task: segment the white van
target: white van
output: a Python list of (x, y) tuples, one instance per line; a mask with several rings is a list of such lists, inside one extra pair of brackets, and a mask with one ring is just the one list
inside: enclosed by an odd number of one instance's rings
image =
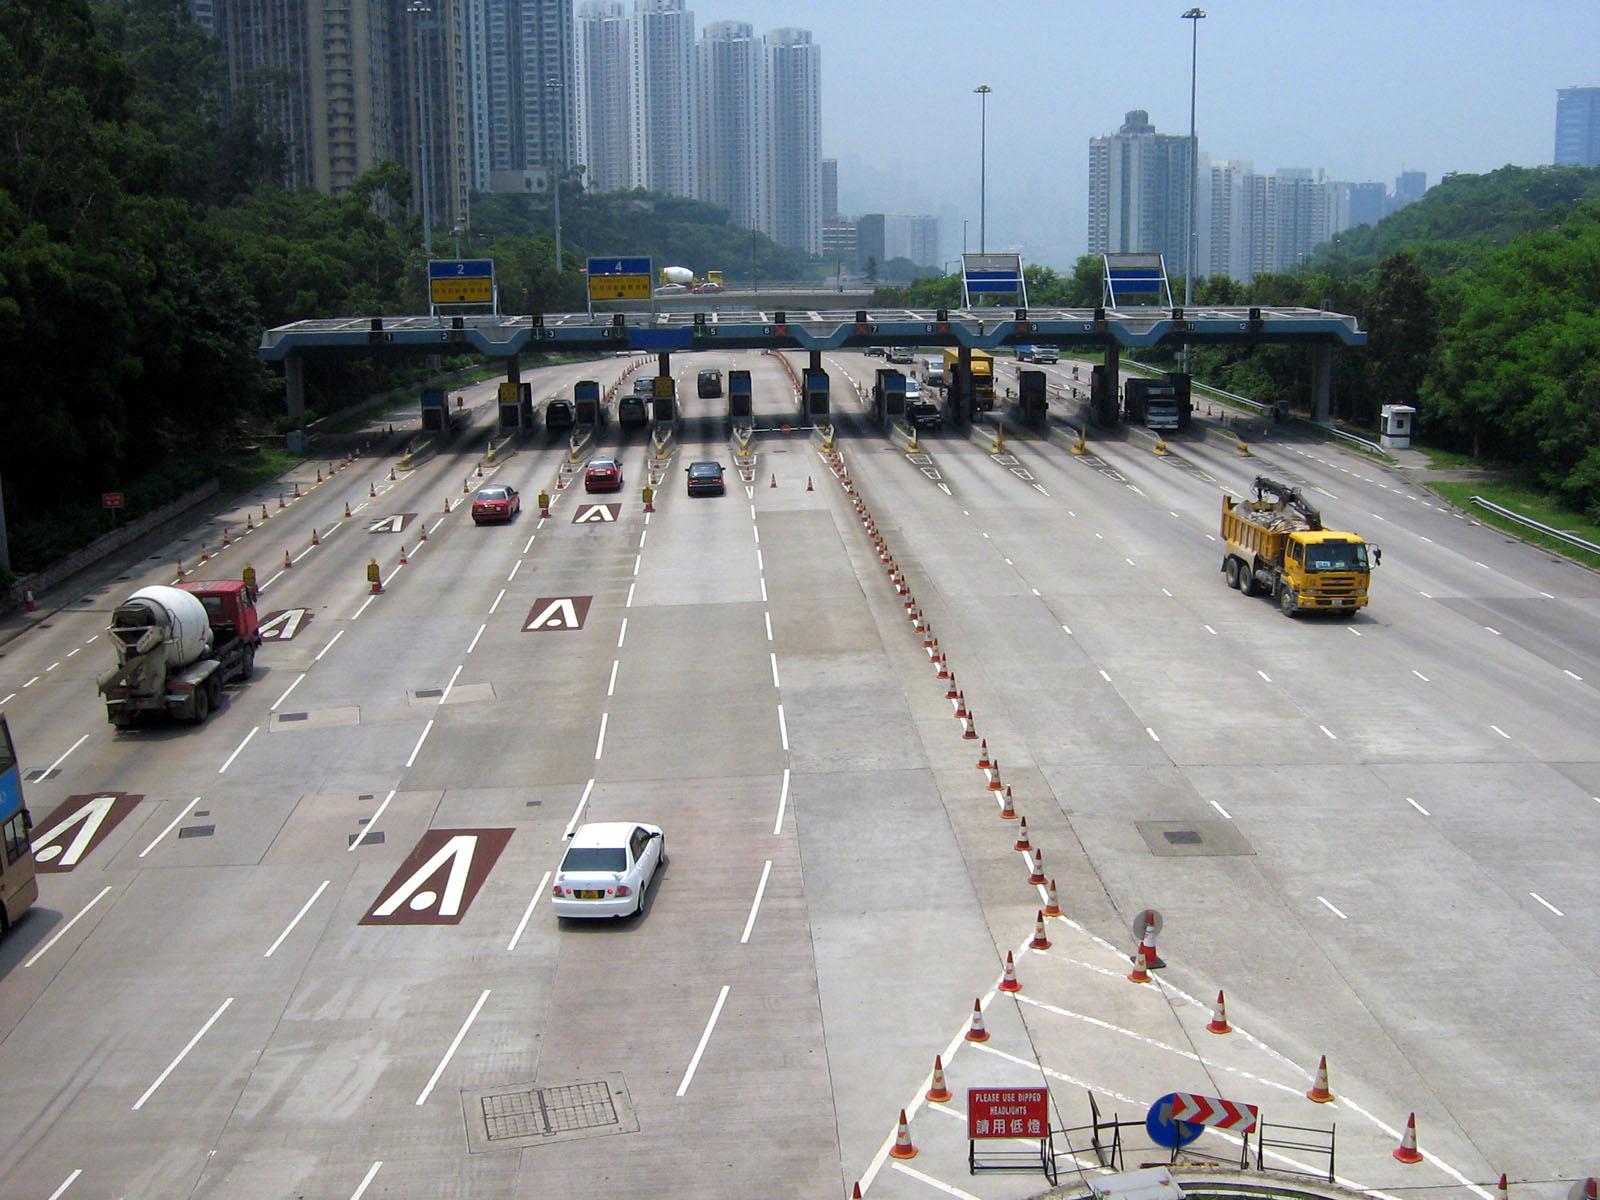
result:
[(930, 357), (923, 358), (923, 379), (929, 386), (945, 387), (944, 362), (943, 357)]

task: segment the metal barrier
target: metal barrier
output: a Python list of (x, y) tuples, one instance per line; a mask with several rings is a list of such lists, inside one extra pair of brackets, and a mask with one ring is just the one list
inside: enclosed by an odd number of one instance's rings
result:
[(1485, 509), (1507, 520), (1569, 545), (1600, 555), (1600, 546), (1562, 530), (1545, 525), (1485, 499), (1480, 496), (1471, 496), (1469, 502)]
[[(1320, 1156), (1326, 1155), (1327, 1169), (1325, 1177), (1319, 1172), (1315, 1173), (1282, 1166), (1275, 1166), (1271, 1169), (1278, 1172), (1324, 1178), (1331, 1185), (1335, 1179), (1335, 1139), (1336, 1125), (1326, 1129), (1279, 1124), (1269, 1125), (1264, 1121), (1258, 1126), (1256, 1165), (1258, 1170), (1265, 1170), (1265, 1152), (1267, 1148), (1305, 1152)], [(1296, 1139), (1276, 1135), (1269, 1139), (1268, 1129), (1302, 1136)]]
[(1364, 439), (1331, 425), (1314, 422), (1307, 422), (1320, 431), (1333, 435), (1345, 441), (1379, 453), (1388, 456), (1388, 450), (1380, 444)]

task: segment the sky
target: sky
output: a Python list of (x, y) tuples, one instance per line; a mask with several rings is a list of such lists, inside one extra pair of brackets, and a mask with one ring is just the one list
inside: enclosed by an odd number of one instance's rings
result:
[[(1116, 132), (1130, 109), (1145, 109), (1159, 133), (1188, 134), (1192, 29), (1183, 0), (1051, 0), (689, 0), (698, 31), (713, 20), (745, 20), (759, 35), (784, 25), (808, 28), (822, 52), (822, 156), (838, 159), (840, 206), (847, 217), (873, 211), (939, 213), (944, 257), (959, 255), (965, 218), (968, 249), (978, 251), (981, 207), (988, 250), (1019, 250), (1025, 261), (1067, 270), (1086, 249), (1088, 139)], [(1330, 179), (1393, 184), (1401, 170), (1422, 170), (1431, 186), (1446, 175), (1552, 162), (1556, 89), (1600, 85), (1600, 0), (1217, 0), (1198, 23), (1196, 124), (1201, 152), (1215, 159), (1244, 159), (1264, 174), (1282, 167), (1322, 168)], [(980, 139), (980, 99), (973, 88), (988, 83), (986, 135)], [(986, 152), (987, 200), (980, 206), (980, 140)]]

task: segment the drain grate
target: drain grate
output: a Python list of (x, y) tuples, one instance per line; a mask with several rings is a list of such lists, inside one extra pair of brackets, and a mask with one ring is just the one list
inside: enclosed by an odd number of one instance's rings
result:
[(478, 1151), (534, 1146), (558, 1141), (637, 1131), (638, 1127), (622, 1076), (618, 1072), (601, 1078), (548, 1086), (530, 1084), (463, 1092), (463, 1102), (471, 1150)]
[(371, 831), (358, 834), (353, 834), (348, 837), (348, 844), (353, 845), (358, 843), (362, 845), (380, 845), (385, 843), (385, 835), (383, 831)]
[(416, 698), (437, 698), (443, 695), (443, 688), (417, 689), (414, 694)]
[(1169, 830), (1162, 833), (1165, 838), (1170, 844), (1190, 844), (1197, 845), (1202, 843), (1203, 839), (1199, 832), (1192, 830)]
[(178, 832), (179, 839), (195, 837), (209, 837), (214, 835), (215, 829), (215, 824), (181, 827)]
[(1180, 820), (1176, 821), (1136, 821), (1135, 825), (1150, 852), (1159, 856), (1226, 856), (1255, 854), (1254, 849), (1230, 821), (1218, 820)]

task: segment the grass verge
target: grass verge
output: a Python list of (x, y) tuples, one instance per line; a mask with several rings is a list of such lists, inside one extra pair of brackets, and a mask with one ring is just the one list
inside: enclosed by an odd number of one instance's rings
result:
[(1432, 490), (1480, 520), (1512, 534), (1529, 543), (1555, 552), (1593, 569), (1600, 569), (1600, 556), (1504, 519), (1491, 511), (1471, 503), (1471, 497), (1477, 496), (1545, 525), (1565, 531), (1590, 542), (1600, 544), (1600, 527), (1577, 514), (1556, 505), (1544, 494), (1513, 482), (1493, 481), (1431, 481), (1423, 478), (1423, 482)]

